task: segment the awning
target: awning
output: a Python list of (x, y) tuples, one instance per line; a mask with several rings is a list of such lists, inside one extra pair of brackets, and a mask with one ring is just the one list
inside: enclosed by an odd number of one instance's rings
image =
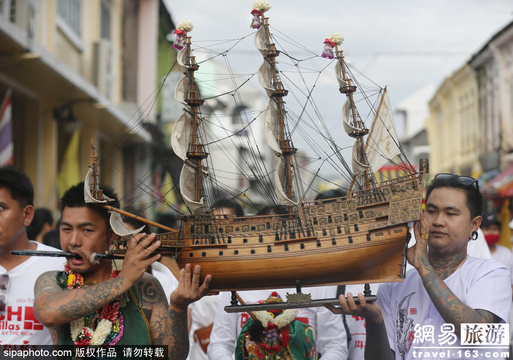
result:
[(512, 164), (501, 172), (495, 177), (491, 180), (483, 187), (483, 191), (486, 193), (494, 194), (498, 195), (502, 197), (513, 197), (513, 164)]
[(396, 165), (386, 165), (380, 168), (380, 170), (375, 174), (376, 178), (379, 183), (389, 180), (399, 178), (399, 177), (411, 175), (416, 170), (413, 166), (405, 164), (400, 164)]

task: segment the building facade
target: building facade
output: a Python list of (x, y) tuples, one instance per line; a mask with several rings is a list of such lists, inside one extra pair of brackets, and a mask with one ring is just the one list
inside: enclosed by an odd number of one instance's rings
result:
[(79, 178), (83, 179), (87, 170), (91, 142), (99, 153), (106, 155), (101, 157), (102, 181), (122, 195), (134, 185), (126, 181), (137, 177), (137, 171), (144, 172), (146, 148), (152, 141), (152, 135), (142, 123), (156, 123), (157, 108), (144, 104), (158, 86), (158, 33), (163, 22), (172, 31), (172, 22), (161, 1), (157, 0), (15, 0), (0, 2), (0, 98), (10, 90), (12, 97), (12, 138), (14, 167), (27, 173), (32, 180), (36, 191), (35, 204), (57, 211), (60, 190), (57, 180), (73, 135), (79, 132), (76, 160), (79, 164)]

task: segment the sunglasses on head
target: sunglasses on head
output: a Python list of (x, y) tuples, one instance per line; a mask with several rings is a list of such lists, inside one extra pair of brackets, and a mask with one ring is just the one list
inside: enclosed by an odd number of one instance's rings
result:
[(468, 176), (463, 176), (447, 173), (441, 173), (436, 175), (434, 179), (450, 180), (453, 179), (459, 184), (467, 186), (475, 185), (476, 189), (479, 190), (479, 187), (478, 180)]
[(4, 312), (6, 309), (6, 303), (7, 291), (9, 283), (9, 275), (7, 274), (1, 274), (0, 277), (0, 312)]

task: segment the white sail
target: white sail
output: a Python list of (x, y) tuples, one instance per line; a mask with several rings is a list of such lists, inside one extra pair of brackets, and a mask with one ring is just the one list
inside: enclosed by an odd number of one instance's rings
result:
[(265, 27), (263, 26), (259, 28), (255, 34), (254, 40), (255, 46), (261, 53), (264, 57), (267, 55), (267, 37), (265, 29)]
[(191, 134), (192, 120), (191, 115), (186, 111), (175, 123), (172, 130), (171, 139), (171, 145), (176, 155), (183, 160), (186, 160), (188, 151)]
[[(192, 167), (187, 163), (185, 163), (182, 168), (180, 179), (180, 192), (186, 204), (192, 213), (196, 213), (200, 209), (203, 204), (203, 198), (198, 201), (193, 200), (196, 196), (195, 177), (197, 170)], [(202, 178), (202, 181), (204, 177), (204, 174), (201, 174)]]
[(342, 70), (341, 61), (337, 61), (335, 65), (335, 72), (339, 85), (339, 87), (345, 87), (348, 85), (346, 81), (343, 78)]
[(84, 198), (86, 203), (107, 203), (115, 200), (110, 198), (103, 194), (102, 195), (103, 199), (101, 200), (95, 199), (92, 194), (91, 190), (94, 184), (93, 173), (92, 175), (93, 169), (89, 168), (84, 181)]
[(112, 229), (118, 236), (123, 236), (121, 237), (134, 235), (139, 233), (143, 230), (145, 226), (143, 226), (135, 230), (131, 230), (127, 229), (126, 225), (124, 224), (120, 213), (113, 211), (111, 214), (109, 221)]
[(276, 102), (272, 99), (271, 99), (267, 108), (264, 115), (264, 131), (266, 139), (268, 144), (277, 154), (281, 154), (282, 151), (277, 141), (277, 131), (278, 133), (276, 119), (278, 112), (278, 108)]
[(358, 138), (353, 147), (352, 154), (352, 169), (354, 174), (359, 174), (364, 172), (370, 168), (370, 165), (364, 164), (366, 163), (361, 162), (362, 158), (363, 148), (363, 142), (359, 139)]
[(258, 80), (260, 84), (265, 90), (268, 96), (271, 97), (273, 93), (274, 89), (272, 85), (272, 81), (271, 80), (273, 76), (273, 71), (271, 65), (266, 61), (264, 61), (260, 67), (258, 73)]
[(279, 201), (281, 205), (290, 206), (294, 206), (298, 204), (299, 203), (295, 202), (287, 196), (283, 189), (283, 184), (285, 177), (285, 166), (284, 162), (280, 159), (280, 162), (275, 172), (275, 185), (277, 196), (278, 194)]
[(350, 102), (349, 98), (347, 98), (344, 104), (342, 109), (343, 125), (344, 129), (348, 135), (349, 135), (360, 130), (356, 127), (350, 124), (350, 120), (351, 118), (350, 114), (351, 110)]
[(188, 105), (185, 99), (187, 95), (190, 90), (190, 82), (189, 77), (185, 76), (178, 82), (175, 88), (175, 99), (181, 103), (187, 106)]
[(176, 60), (177, 60), (177, 62), (181, 68), (181, 71), (185, 73), (189, 68), (190, 66), (187, 65), (187, 55), (188, 57), (187, 47), (184, 47), (183, 49), (178, 52)]
[(399, 147), (399, 142), (396, 131), (388, 93), (385, 89), (380, 106), (369, 135), (366, 145), (366, 153), (368, 162), (374, 173), (376, 172), (391, 159), (402, 152)]

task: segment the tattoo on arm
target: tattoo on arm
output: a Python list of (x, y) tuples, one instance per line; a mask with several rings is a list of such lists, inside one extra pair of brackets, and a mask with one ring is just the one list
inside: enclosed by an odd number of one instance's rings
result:
[(141, 282), (141, 297), (145, 306), (151, 307), (150, 329), (154, 345), (167, 345), (169, 352), (169, 358), (175, 360), (185, 360), (188, 354), (189, 348), (187, 324), (187, 312), (180, 313), (170, 309), (163, 289), (157, 279), (152, 276), (146, 275)]
[(55, 276), (55, 272), (47, 272), (39, 277), (35, 285), (35, 299), (34, 308), (37, 318), (48, 327), (61, 325), (69, 322), (75, 319), (88, 315), (122, 294), (125, 290), (126, 286), (122, 286), (125, 281), (121, 276), (86, 288), (70, 289), (63, 289), (56, 283)]
[(476, 310), (468, 306), (460, 300), (440, 277), (434, 270), (432, 270), (422, 278), (425, 287), (433, 303), (444, 320), (454, 325), (458, 336), (460, 335), (460, 323), (479, 323), (498, 322), (500, 318), (486, 310)]

